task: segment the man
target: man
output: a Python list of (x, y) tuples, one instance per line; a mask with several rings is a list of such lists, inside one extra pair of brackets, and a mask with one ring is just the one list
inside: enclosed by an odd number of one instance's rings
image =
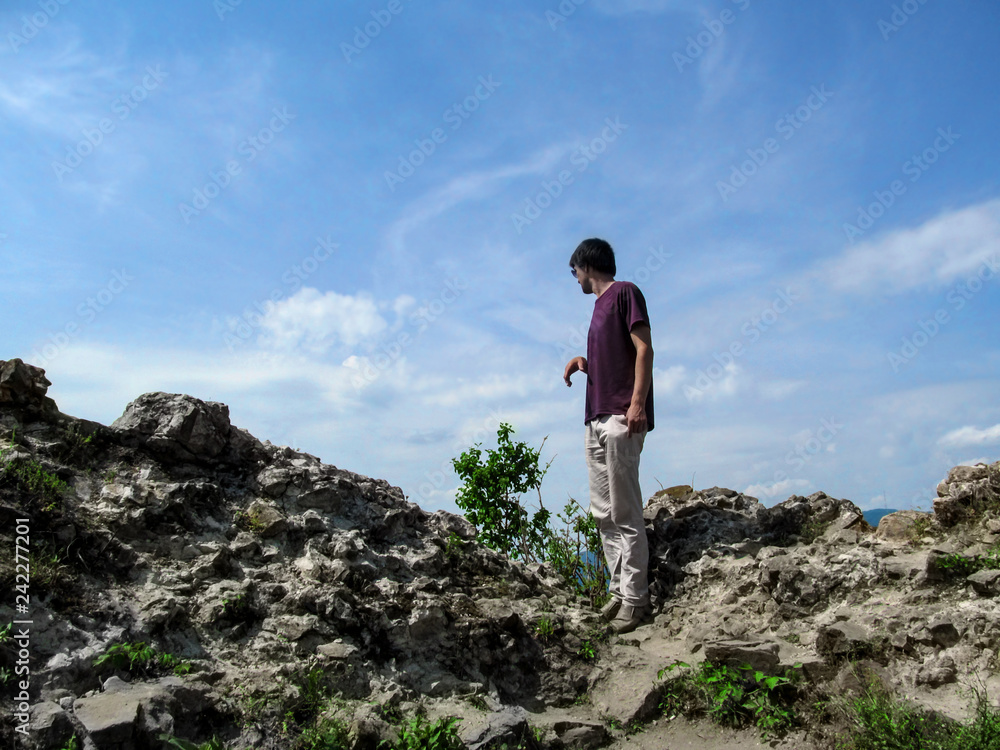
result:
[(617, 633), (632, 632), (650, 613), (648, 586), (648, 547), (643, 516), (643, 501), (638, 478), (639, 460), (646, 433), (653, 429), (652, 351), (649, 320), (643, 295), (633, 283), (614, 280), (616, 269), (613, 249), (606, 241), (594, 238), (581, 242), (570, 259), (571, 270), (584, 293), (597, 295), (588, 337), (586, 357), (575, 357), (565, 366), (564, 381), (570, 387), (570, 376), (579, 370), (587, 375), (585, 410), (585, 444), (591, 496), (590, 510), (597, 522), (610, 575), (610, 600), (601, 613)]

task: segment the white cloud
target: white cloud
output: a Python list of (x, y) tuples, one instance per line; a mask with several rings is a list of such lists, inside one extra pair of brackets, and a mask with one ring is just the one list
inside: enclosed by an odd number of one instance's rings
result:
[[(300, 346), (311, 353), (322, 353), (337, 343), (353, 346), (377, 336), (387, 328), (388, 324), (379, 312), (379, 306), (371, 296), (363, 292), (356, 295), (342, 295), (332, 291), (322, 294), (316, 288), (304, 287), (289, 298), (276, 303), (261, 320), (261, 344), (283, 350)], [(398, 299), (395, 305), (398, 310), (400, 303)]]
[(554, 144), (537, 151), (520, 163), (499, 166), (490, 170), (483, 170), (457, 175), (441, 188), (428, 193), (407, 206), (400, 217), (387, 229), (386, 236), (388, 245), (398, 258), (405, 254), (408, 237), (414, 230), (466, 201), (481, 199), (502, 186), (507, 180), (528, 175), (547, 175), (555, 165), (559, 163), (572, 147), (570, 143)]
[(674, 393), (681, 387), (687, 375), (686, 368), (682, 365), (670, 366), (667, 370), (662, 370), (654, 367), (653, 373), (654, 393), (658, 395), (665, 395)]
[(724, 368), (713, 364), (704, 371), (700, 371), (694, 381), (684, 386), (684, 394), (690, 403), (698, 403), (705, 400), (713, 401), (734, 396), (740, 389), (742, 380), (741, 375), (742, 369), (731, 361)]
[(772, 498), (777, 496), (799, 494), (795, 492), (796, 489), (809, 487), (811, 484), (808, 480), (798, 479), (787, 479), (781, 481), (768, 484), (754, 484), (749, 486), (743, 490), (744, 494), (759, 498), (763, 497)]
[(824, 265), (818, 274), (819, 278), (826, 279), (835, 290), (849, 292), (866, 292), (878, 287), (889, 292), (899, 292), (926, 286), (942, 286), (980, 271), (992, 267), (992, 277), (1000, 273), (1000, 200), (994, 200), (960, 210), (945, 212), (914, 229), (899, 229), (878, 240), (865, 242), (847, 250), (838, 258)]
[(966, 426), (953, 430), (942, 437), (938, 442), (940, 446), (948, 448), (961, 448), (971, 446), (979, 446), (1000, 443), (1000, 424), (982, 430), (972, 426)]
[(806, 385), (808, 381), (800, 380), (779, 380), (768, 383), (759, 384), (759, 390), (762, 397), (768, 400), (782, 400), (792, 395)]

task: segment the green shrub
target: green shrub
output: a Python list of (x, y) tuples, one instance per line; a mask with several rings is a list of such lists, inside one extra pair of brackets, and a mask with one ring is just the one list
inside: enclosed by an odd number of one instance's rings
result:
[(447, 717), (431, 722), (421, 715), (417, 715), (400, 732), (396, 742), (390, 745), (383, 744), (380, 750), (464, 750), (465, 746), (458, 734), (457, 726), (462, 719), (455, 717)]
[[(541, 504), (540, 485), (548, 467), (541, 469), (539, 465), (540, 450), (532, 449), (523, 442), (513, 443), (509, 437), (514, 428), (503, 422), (498, 429), (498, 448), (485, 450), (485, 461), (479, 443), (452, 461), (455, 471), (465, 484), (457, 492), (456, 504), (466, 512), (468, 520), (478, 528), (481, 542), (494, 549), (506, 552), (514, 559), (532, 562), (539, 560), (546, 546), (548, 525), (550, 514)], [(521, 504), (520, 495), (530, 490), (539, 491), (540, 508), (529, 518), (528, 510)]]
[(222, 600), (222, 608), (217, 621), (242, 622), (249, 623), (253, 621), (255, 614), (252, 604), (251, 597), (245, 592), (241, 592), (231, 598), (227, 597)]
[(935, 561), (936, 569), (949, 578), (955, 579), (959, 578), (963, 579), (972, 574), (982, 570), (995, 570), (1000, 569), (1000, 546), (994, 546), (984, 555), (967, 556), (956, 553), (939, 557)]
[(660, 708), (666, 713), (695, 714), (707, 713), (716, 723), (734, 728), (753, 724), (767, 736), (791, 728), (797, 721), (792, 705), (796, 692), (789, 676), (768, 675), (749, 666), (744, 666), (738, 669), (705, 661), (697, 668), (679, 661), (658, 672), (658, 678), (663, 679), (675, 670), (683, 670), (665, 684)]
[(535, 626), (535, 637), (542, 641), (547, 641), (555, 635), (555, 624), (550, 618), (543, 616), (538, 621)]
[(352, 746), (348, 724), (339, 719), (325, 718), (316, 721), (302, 732), (295, 740), (293, 746), (295, 750), (347, 750)]
[(144, 642), (126, 642), (111, 646), (104, 654), (93, 661), (94, 666), (100, 669), (110, 669), (116, 671), (126, 671), (133, 675), (148, 676), (158, 672), (171, 672), (179, 676), (189, 674), (193, 665), (170, 654), (158, 653)]
[(840, 710), (848, 722), (849, 729), (837, 744), (838, 750), (997, 750), (1000, 746), (1000, 711), (990, 705), (985, 690), (973, 689), (974, 717), (971, 723), (963, 724), (899, 700), (871, 672), (860, 675), (863, 687), (858, 695), (840, 701)]
[[(512, 426), (502, 422), (497, 433), (497, 448), (483, 451), (478, 443), (451, 462), (464, 485), (457, 492), (456, 502), (477, 529), (479, 541), (517, 560), (548, 563), (573, 586), (576, 591), (599, 606), (606, 599), (609, 576), (604, 560), (601, 540), (593, 517), (571, 498), (558, 518), (564, 524), (559, 530), (552, 526), (552, 514), (542, 504), (540, 485), (552, 462), (542, 468), (540, 464), (540, 449), (532, 449), (524, 443), (511, 441)], [(532, 513), (521, 503), (521, 495), (531, 490), (538, 492), (539, 508)]]

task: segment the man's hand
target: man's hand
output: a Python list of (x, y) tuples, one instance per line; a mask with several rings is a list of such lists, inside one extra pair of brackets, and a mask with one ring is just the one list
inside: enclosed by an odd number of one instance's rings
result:
[(627, 426), (627, 437), (631, 437), (632, 433), (641, 433), (647, 429), (647, 419), (644, 407), (633, 402), (630, 406), (626, 414)]
[(578, 356), (569, 361), (564, 372), (564, 380), (567, 386), (571, 386), (572, 384), (570, 378), (572, 374), (578, 371), (585, 373), (587, 372), (587, 362), (585, 358), (581, 356)]

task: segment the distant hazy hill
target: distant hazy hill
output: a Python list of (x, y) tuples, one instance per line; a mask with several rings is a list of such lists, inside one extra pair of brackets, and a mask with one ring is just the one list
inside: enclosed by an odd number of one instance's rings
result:
[(877, 527), (882, 517), (891, 513), (897, 512), (897, 509), (873, 509), (869, 510), (863, 511), (863, 517), (872, 527)]

